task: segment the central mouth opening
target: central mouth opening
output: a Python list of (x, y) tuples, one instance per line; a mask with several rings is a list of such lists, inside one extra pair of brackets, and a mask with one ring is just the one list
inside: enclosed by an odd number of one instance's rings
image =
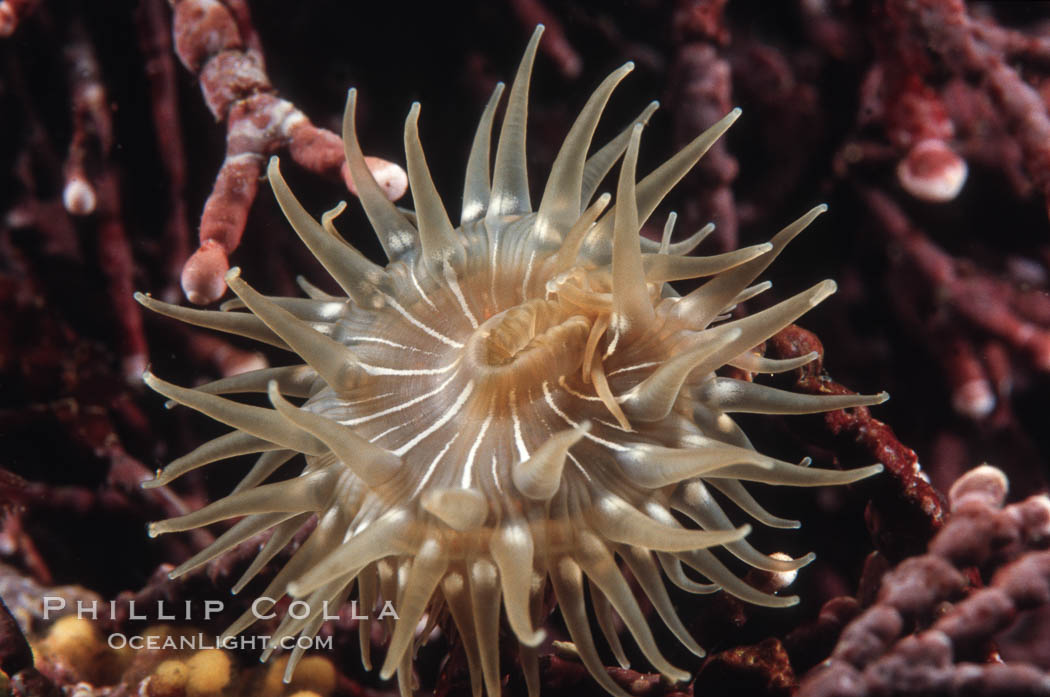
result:
[(519, 381), (550, 380), (579, 369), (587, 337), (590, 331), (591, 320), (582, 315), (569, 313), (562, 304), (553, 301), (534, 299), (508, 309), (489, 318), (472, 334), (467, 345), (467, 356), (476, 378), (488, 383), (505, 384), (507, 388), (516, 388)]

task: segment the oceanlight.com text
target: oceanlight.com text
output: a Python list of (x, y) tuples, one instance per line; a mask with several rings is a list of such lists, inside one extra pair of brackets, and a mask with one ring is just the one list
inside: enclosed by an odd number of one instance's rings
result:
[[(136, 635), (129, 636), (122, 633), (109, 634), (107, 642), (111, 649), (123, 649), (127, 647), (133, 650), (187, 650), (196, 651), (205, 649), (248, 650), (261, 650), (269, 647), (270, 635), (220, 637), (201, 633), (176, 636)], [(331, 650), (333, 646), (332, 636), (298, 637), (285, 636), (275, 643), (283, 650), (298, 648), (306, 650)]]

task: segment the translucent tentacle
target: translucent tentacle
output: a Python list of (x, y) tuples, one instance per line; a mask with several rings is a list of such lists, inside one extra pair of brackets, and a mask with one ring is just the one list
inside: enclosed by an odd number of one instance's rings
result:
[(677, 587), (689, 593), (696, 594), (711, 594), (721, 590), (720, 586), (713, 583), (701, 584), (688, 577), (685, 573), (681, 561), (670, 554), (657, 552), (656, 555), (668, 579)]
[(231, 592), (235, 594), (239, 593), (278, 552), (282, 550), (313, 513), (301, 513), (277, 525), (269, 538), (247, 569), (232, 587)]
[(734, 298), (750, 284), (775, 259), (791, 240), (804, 230), (812, 221), (827, 209), (826, 204), (815, 207), (780, 231), (769, 242), (774, 246), (770, 252), (718, 276), (681, 299), (675, 307), (675, 315), (690, 322), (692, 326), (703, 327), (732, 303)]
[(620, 545), (617, 551), (624, 560), (640, 586), (665, 624), (684, 646), (697, 656), (702, 658), (707, 654), (696, 642), (685, 627), (675, 609), (649, 551), (628, 546)]
[(630, 668), (630, 662), (627, 658), (617, 632), (614, 611), (608, 599), (591, 579), (588, 579), (588, 585), (595, 618), (603, 635), (617, 662), (624, 670)]
[(234, 266), (226, 275), (227, 284), (261, 320), (292, 347), (299, 356), (324, 379), (327, 385), (338, 392), (356, 383), (361, 376), (356, 355), (343, 344), (317, 331), (308, 324), (297, 319), (290, 313), (273, 303), (249, 286), (240, 276), (240, 270)]
[(377, 595), (376, 582), (376, 572), (373, 565), (368, 565), (358, 576), (359, 599), (365, 618), (359, 621), (358, 633), (360, 649), (361, 663), (366, 671), (372, 671), (371, 647), (372, 613), (375, 607)]
[(402, 661), (410, 646), (416, 627), (426, 608), (434, 591), (440, 582), (448, 566), (447, 552), (437, 540), (431, 539), (423, 543), (414, 557), (402, 595), (399, 599), (398, 608), (399, 615), (380, 674), (381, 679), (388, 680)]
[(774, 460), (771, 468), (761, 468), (746, 464), (731, 465), (711, 473), (705, 476), (716, 478), (738, 479), (769, 484), (800, 487), (838, 485), (849, 484), (879, 473), (884, 469), (882, 463), (848, 470), (836, 470), (805, 467)]
[(490, 552), (499, 569), (500, 577), (508, 621), (519, 642), (530, 647), (537, 646), (545, 637), (545, 632), (533, 628), (530, 618), (529, 608), (534, 549), (534, 543), (527, 526), (519, 519), (501, 527), (490, 541)]
[(472, 697), (481, 697), (484, 686), (479, 647), (475, 625), (475, 618), (466, 584), (466, 578), (463, 571), (457, 570), (446, 575), (442, 581), (442, 591), (461, 639), (461, 644), (467, 659)]
[(275, 526), (296, 514), (278, 512), (265, 514), (254, 514), (246, 517), (230, 528), (219, 537), (211, 544), (171, 571), (168, 577), (173, 579), (181, 577), (187, 573), (204, 565), (260, 532)]
[(470, 585), (472, 607), (479, 644), (480, 659), (485, 687), (489, 695), (501, 695), (499, 660), (499, 634), (501, 598), (500, 593), (500, 584), (496, 566), (484, 558), (471, 563), (470, 572)]
[(538, 25), (526, 48), (512, 85), (497, 147), (494, 167), (492, 192), (486, 218), (496, 220), (505, 216), (526, 214), (532, 211), (528, 186), (525, 143), (529, 87), (533, 63), (544, 26)]
[(346, 160), (360, 200), (367, 216), (388, 258), (393, 261), (397, 259), (407, 251), (416, 247), (417, 232), (411, 223), (386, 196), (382, 189), (376, 182), (366, 163), (360, 147), (356, 130), (356, 89), (349, 90), (343, 122), (343, 141)]
[(305, 596), (323, 585), (352, 571), (361, 569), (372, 562), (398, 552), (408, 553), (412, 551), (411, 522), (404, 510), (395, 508), (341, 544), (334, 545), (331, 552), (305, 573), (287, 585), (289, 594), (296, 597)]
[(461, 264), (463, 256), (462, 245), (455, 232), (432, 179), (424, 154), (418, 132), (419, 102), (414, 102), (405, 122), (404, 139), (408, 177), (416, 209), (418, 233), (423, 256), (431, 269), (440, 279), (442, 263)]
[[(262, 614), (268, 613), (284, 595), (290, 580), (300, 577), (305, 570), (313, 566), (321, 556), (337, 542), (345, 530), (346, 520), (340, 509), (333, 509), (320, 516), (317, 527), (260, 594), (257, 601), (230, 626), (223, 632), (222, 639), (236, 635), (258, 620)], [(280, 528), (301, 518), (297, 517), (285, 522)], [(234, 589), (239, 590), (246, 581), (242, 579)], [(269, 541), (259, 556), (268, 553)], [(281, 547), (287, 544), (292, 537), (288, 535)], [(284, 529), (275, 530), (275, 538), (280, 531), (283, 537)]]
[(735, 464), (746, 463), (752, 465), (757, 469), (772, 467), (772, 459), (753, 450), (725, 444), (716, 444), (699, 448), (674, 448), (638, 443), (618, 455), (618, 460), (626, 476), (633, 482), (645, 488), (659, 488), (698, 476), (709, 475)]
[(264, 481), (286, 463), (299, 453), (291, 450), (276, 450), (265, 453), (258, 458), (250, 471), (238, 483), (231, 493), (235, 493), (255, 486)]
[(297, 275), (295, 280), (300, 289), (311, 299), (326, 302), (346, 302), (343, 298), (329, 294), (316, 286), (301, 275)]
[(771, 307), (738, 320), (709, 329), (694, 335), (693, 341), (698, 344), (714, 340), (722, 333), (740, 329), (741, 336), (728, 344), (711, 359), (725, 362), (746, 350), (760, 343), (790, 324), (835, 292), (837, 286), (832, 280), (825, 280), (802, 292)]
[(369, 260), (350, 244), (330, 234), (306, 211), (287, 185), (280, 172), (278, 157), (272, 156), (267, 169), (267, 175), (276, 198), (285, 216), (299, 237), (321, 263), (332, 277), (355, 303), (369, 307), (377, 293), (375, 286), (386, 278), (385, 270)]
[(280, 415), (270, 409), (246, 405), (217, 396), (177, 386), (160, 379), (150, 373), (146, 373), (143, 379), (151, 389), (179, 403), (201, 412), (222, 423), (283, 447), (313, 455), (323, 454), (326, 449), (323, 443), (284, 421)]
[(582, 209), (581, 194), (587, 152), (600, 117), (614, 89), (625, 76), (634, 69), (633, 63), (629, 62), (605, 78), (588, 100), (575, 121), (564, 141), (552, 166), (538, 210), (536, 225), (542, 230), (550, 225), (559, 239), (564, 233), (579, 217)]
[(635, 125), (621, 168), (617, 190), (617, 202), (613, 212), (612, 290), (614, 315), (611, 324), (625, 334), (637, 334), (651, 325), (655, 317), (644, 274), (639, 239), (639, 219), (635, 201), (635, 175), (642, 125)]
[[(304, 298), (298, 297), (279, 297), (271, 296), (269, 300), (287, 310), (299, 319), (315, 324), (329, 324), (346, 317), (351, 307), (350, 300), (344, 299), (319, 300), (311, 297)], [(246, 305), (238, 298), (232, 298), (220, 304), (220, 310), (224, 312), (246, 309)]]
[(285, 350), (291, 350), (286, 343), (265, 325), (261, 319), (252, 314), (237, 312), (226, 312), (188, 308), (170, 304), (138, 292), (133, 295), (135, 300), (148, 309), (171, 318), (196, 326), (212, 329), (258, 341)]
[(248, 393), (267, 392), (270, 381), (275, 381), (281, 394), (296, 397), (310, 397), (318, 388), (318, 374), (308, 366), (304, 365), (291, 366), (262, 369), (241, 373), (197, 386), (197, 390), (211, 394)]
[(639, 116), (612, 140), (593, 154), (586, 162), (583, 173), (580, 200), (582, 206), (586, 206), (594, 196), (599, 185), (626, 149), (634, 127), (638, 125), (647, 125), (652, 115), (659, 106), (659, 102), (653, 101), (645, 107)]
[(151, 523), (148, 528), (150, 536), (155, 537), (161, 534), (183, 531), (205, 526), (218, 521), (242, 515), (274, 513), (294, 514), (321, 509), (328, 500), (331, 493), (331, 473), (323, 471), (305, 475), (289, 480), (261, 486), (222, 498), (194, 512), (181, 516)]
[(677, 212), (671, 211), (668, 215), (662, 232), (659, 249), (659, 254), (665, 255), (668, 254), (670, 247), (670, 242), (675, 224), (677, 219)]
[(676, 256), (686, 256), (690, 254), (698, 247), (700, 243), (710, 235), (715, 229), (714, 223), (709, 223), (688, 237), (675, 243), (670, 243), (666, 251), (663, 251), (663, 244), (654, 241), (644, 237), (641, 238), (643, 252), (654, 253), (668, 254)]
[(721, 587), (728, 593), (740, 599), (753, 604), (766, 607), (790, 607), (798, 604), (799, 600), (798, 596), (778, 596), (766, 593), (750, 586), (733, 574), (714, 554), (707, 550), (693, 550), (675, 554), (679, 559)]
[(517, 489), (525, 496), (534, 500), (548, 500), (557, 492), (561, 484), (563, 466), (569, 449), (581, 439), (590, 429), (590, 423), (584, 423), (574, 429), (566, 430), (554, 434), (546, 441), (526, 460), (515, 464), (511, 469), (512, 479)]
[(202, 444), (189, 453), (173, 461), (157, 474), (153, 480), (143, 481), (142, 488), (149, 489), (165, 485), (186, 473), (213, 462), (246, 454), (274, 450), (277, 446), (254, 435), (237, 430)]
[(402, 462), (400, 457), (356, 434), (352, 429), (324, 416), (294, 406), (285, 400), (276, 389), (276, 383), (271, 383), (269, 393), (270, 400), (277, 412), (296, 427), (308, 433), (324, 443), (341, 463), (345, 465), (372, 488), (382, 486), (402, 470)]
[[(691, 142), (637, 184), (634, 206), (636, 206), (638, 223), (644, 223), (667, 194), (725, 132), (740, 115), (740, 109), (735, 109), (698, 136)], [(603, 257), (601, 240), (606, 239), (613, 221), (606, 218), (597, 225), (592, 234), (594, 245), (590, 256), (595, 259)], [(618, 194), (616, 204), (617, 208), (625, 202)]]
[(549, 275), (553, 277), (569, 268), (574, 264), (584, 238), (611, 200), (611, 194), (606, 193), (599, 197), (576, 221), (565, 237), (559, 250), (549, 262)]
[(772, 359), (757, 355), (749, 351), (745, 351), (728, 363), (732, 366), (756, 373), (766, 373), (770, 374), (791, 371), (807, 365), (819, 357), (819, 352), (813, 351), (797, 358), (779, 359)]
[(745, 537), (752, 529), (748, 525), (732, 530), (710, 532), (691, 530), (658, 522), (639, 511), (624, 500), (612, 494), (604, 494), (596, 500), (588, 511), (588, 515), (594, 528), (610, 540), (660, 551), (678, 551), (716, 546)]
[(643, 265), (647, 282), (665, 282), (703, 277), (718, 274), (751, 260), (773, 249), (768, 242), (712, 256), (682, 256), (670, 254), (643, 254)]
[(605, 690), (615, 697), (629, 697), (628, 693), (623, 690), (609, 676), (595, 646), (589, 624), (584, 600), (582, 574), (579, 565), (567, 556), (554, 561), (549, 572), (563, 619), (582, 661), (590, 674)]
[(802, 526), (800, 521), (775, 516), (764, 508), (747, 490), (740, 481), (730, 479), (715, 479), (705, 482), (721, 492), (743, 511), (759, 522), (769, 527), (780, 529), (797, 529)]
[(819, 413), (833, 410), (875, 405), (885, 402), (889, 397), (886, 392), (870, 395), (851, 394), (843, 395), (808, 395), (782, 390), (759, 384), (728, 378), (714, 378), (705, 382), (697, 392), (697, 398), (711, 408), (732, 413), (797, 414)]
[(490, 148), (495, 111), (504, 90), (504, 83), (498, 81), (483, 112), (473, 140), (466, 169), (461, 218), (461, 225), (480, 219), (488, 208), (490, 196)]
[(721, 364), (711, 362), (710, 358), (721, 351), (725, 346), (737, 340), (740, 335), (739, 330), (731, 330), (713, 341), (677, 355), (666, 362), (640, 383), (621, 396), (620, 401), (624, 412), (631, 418), (641, 421), (658, 421), (666, 417), (677, 400), (683, 386), (688, 378), (694, 371), (703, 374), (709, 372)]
[(586, 575), (596, 584), (623, 620), (643, 653), (652, 665), (662, 674), (674, 681), (684, 681), (689, 679), (690, 675), (670, 664), (658, 649), (647, 622), (635, 598), (622, 574), (617, 567), (612, 555), (601, 541), (591, 533), (584, 533), (578, 537), (579, 545), (576, 555), (577, 562)]
[[(672, 507), (687, 515), (705, 529), (725, 529), (732, 526), (731, 521), (700, 481), (692, 481), (679, 488), (671, 499)], [(811, 553), (797, 559), (779, 559), (760, 553), (744, 539), (724, 545), (733, 555), (753, 567), (773, 572), (785, 572), (794, 571), (815, 560), (815, 555)]]
[[(311, 608), (319, 604), (319, 609), (315, 610), (300, 631), (300, 636), (308, 638), (315, 637), (326, 619), (325, 605), (331, 608), (338, 608), (344, 604), (351, 591), (353, 585), (351, 581), (327, 597), (320, 597), (318, 601), (309, 604)], [(307, 650), (307, 646), (296, 641), (296, 645), (291, 653), (282, 679), (286, 684), (291, 682), (295, 669)]]

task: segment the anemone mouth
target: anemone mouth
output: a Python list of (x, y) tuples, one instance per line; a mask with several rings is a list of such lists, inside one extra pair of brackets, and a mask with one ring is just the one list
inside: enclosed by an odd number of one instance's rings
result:
[(508, 391), (517, 386), (532, 384), (538, 385), (541, 380), (564, 375), (577, 370), (582, 363), (584, 348), (593, 323), (586, 316), (569, 313), (559, 302), (540, 299), (534, 299), (495, 314), (479, 326), (467, 341), (465, 352), (467, 361), (472, 374), (482, 385), (497, 389), (501, 386)]

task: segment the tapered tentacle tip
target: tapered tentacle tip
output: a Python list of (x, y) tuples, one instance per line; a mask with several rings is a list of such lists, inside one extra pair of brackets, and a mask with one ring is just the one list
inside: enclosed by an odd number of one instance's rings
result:
[(152, 539), (157, 537), (165, 532), (159, 522), (152, 522), (147, 525), (147, 535)]
[(705, 136), (709, 137), (713, 136), (716, 139), (722, 136), (736, 121), (742, 113), (741, 107), (736, 107), (712, 125), (700, 136), (701, 138)]
[(172, 580), (176, 580), (187, 574), (195, 567), (193, 565), (185, 564), (177, 567), (168, 572), (167, 577)]
[(168, 483), (167, 479), (163, 477), (163, 470), (157, 470), (153, 479), (144, 480), (140, 484), (140, 488), (147, 490), (158, 488)]
[(143, 382), (152, 390), (164, 396), (170, 398), (164, 402), (163, 406), (166, 410), (170, 410), (178, 406), (178, 402), (171, 398), (166, 389), (174, 386), (160, 379), (148, 369), (142, 375)]
[(885, 467), (880, 462), (872, 465), (843, 471), (836, 471), (842, 478), (832, 483), (834, 484), (852, 484), (879, 474), (884, 471)]
[(537, 647), (545, 641), (547, 637), (546, 631), (542, 629), (535, 629), (532, 633), (524, 636), (516, 635), (519, 642), (522, 645), (529, 648), (533, 648)]
[(329, 222), (340, 216), (346, 209), (348, 205), (345, 200), (340, 200), (334, 207), (326, 212), (322, 216), (322, 224)]
[(151, 299), (150, 295), (137, 291), (133, 295), (134, 300), (145, 307), (149, 307), (149, 303)]
[(268, 179), (272, 180), (275, 178), (281, 178), (280, 169), (280, 158), (276, 155), (272, 155), (268, 161), (266, 171)]
[(287, 402), (280, 393), (277, 381), (275, 380), (270, 380), (267, 385), (267, 395), (272, 405), (276, 408), (283, 405)]
[(837, 291), (837, 283), (833, 280), (827, 279), (814, 286), (813, 293), (810, 302), (810, 306), (813, 307), (817, 305)]
[(241, 275), (241, 271), (240, 267), (231, 267), (225, 275), (225, 282), (229, 285), (236, 281), (240, 280)]
[(665, 679), (675, 684), (684, 683), (690, 681), (692, 677), (690, 673), (673, 666), (667, 666), (663, 672), (661, 673)]
[(877, 404), (881, 404), (889, 400), (890, 396), (887, 391), (883, 391), (875, 395), (873, 395), (873, 399), (878, 400), (873, 403)]

